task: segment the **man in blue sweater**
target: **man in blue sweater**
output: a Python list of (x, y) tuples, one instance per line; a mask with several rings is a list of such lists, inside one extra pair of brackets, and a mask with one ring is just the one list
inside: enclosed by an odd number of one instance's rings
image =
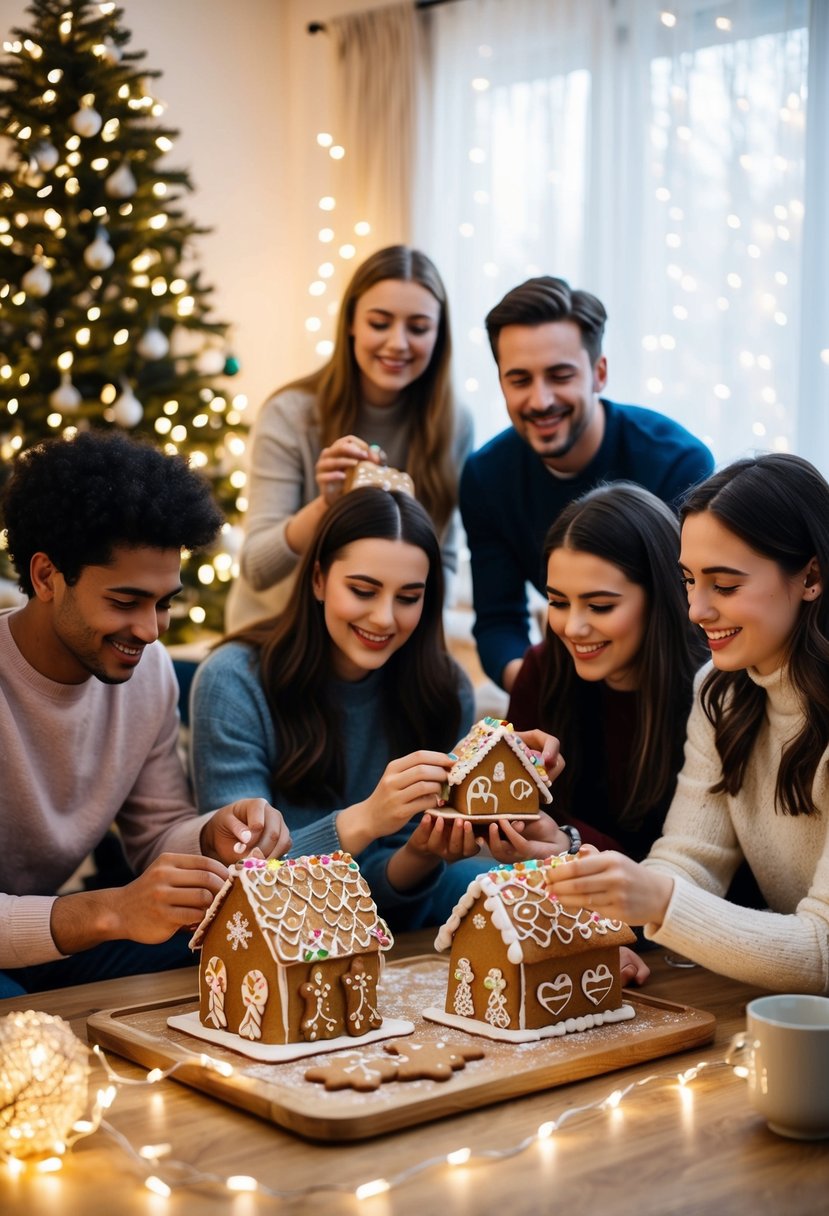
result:
[(562, 279), (545, 276), (531, 279), (508, 293), (485, 320), (512, 426), (495, 437), (467, 460), (460, 483), (460, 506), (471, 554), (476, 641), (484, 670), (509, 692), (529, 643), (528, 581), (543, 592), (542, 548), (547, 529), (564, 506), (600, 482), (625, 479), (639, 483), (673, 506), (689, 487), (710, 474), (714, 461), (708, 449), (682, 426), (656, 412), (641, 407), (616, 404), (601, 396), (607, 380), (607, 361), (601, 350), (606, 314), (603, 304), (588, 292), (573, 289)]

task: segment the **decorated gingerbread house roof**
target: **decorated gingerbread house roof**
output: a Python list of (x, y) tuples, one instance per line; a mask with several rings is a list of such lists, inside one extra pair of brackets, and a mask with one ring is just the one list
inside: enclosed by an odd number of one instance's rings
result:
[[(384, 951), (391, 947), (393, 940), (386, 924), (379, 916), (368, 885), (350, 854), (340, 851), (328, 855), (266, 860), (252, 857), (236, 863), (190, 941), (192, 950), (201, 947), (207, 931), (236, 883), (241, 883), (256, 924), (274, 960), (284, 965)], [(244, 935), (244, 944), (254, 933), (247, 920), (238, 911), (228, 926), (228, 941), (235, 935)]]
[(571, 860), (566, 854), (541, 861), (530, 860), (496, 868), (474, 879), (440, 930), (434, 944), (439, 951), (448, 949), (460, 924), (473, 909), (482, 905), (502, 939), (509, 961), (514, 964), (533, 963), (587, 949), (616, 944), (623, 945), (635, 939), (625, 922), (602, 918), (588, 908), (569, 913), (547, 895), (545, 884), (550, 869)]
[(530, 750), (508, 721), (485, 717), (477, 722), (470, 731), (456, 746), (453, 753), (456, 758), (447, 778), (448, 786), (460, 785), (480, 764), (502, 740), (511, 750), (538, 787), (545, 802), (553, 802), (549, 788), (551, 781), (538, 756)]

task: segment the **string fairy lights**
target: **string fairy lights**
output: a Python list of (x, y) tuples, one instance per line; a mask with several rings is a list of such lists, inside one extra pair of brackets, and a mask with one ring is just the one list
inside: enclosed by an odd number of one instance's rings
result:
[[(416, 1162), (386, 1176), (378, 1176), (358, 1183), (326, 1180), (295, 1188), (276, 1188), (249, 1174), (215, 1174), (173, 1157), (170, 1143), (136, 1145), (103, 1115), (113, 1106), (120, 1087), (151, 1087), (173, 1077), (185, 1061), (175, 1063), (165, 1069), (153, 1068), (142, 1078), (125, 1077), (114, 1069), (98, 1044), (90, 1050), (105, 1073), (107, 1084), (98, 1089), (92, 1113), (87, 1120), (76, 1119), (71, 1134), (55, 1146), (55, 1152), (30, 1165), (8, 1140), (0, 1138), (0, 1159), (13, 1177), (30, 1168), (39, 1172), (57, 1172), (62, 1166), (61, 1154), (80, 1138), (96, 1132), (110, 1138), (131, 1161), (144, 1189), (164, 1199), (175, 1193), (211, 1187), (227, 1194), (253, 1193), (287, 1202), (327, 1194), (351, 1195), (360, 1202), (399, 1189), (417, 1177), (431, 1171), (482, 1168), (527, 1155), (552, 1138), (595, 1118), (621, 1118), (621, 1108), (641, 1093), (661, 1090), (675, 1093), (684, 1109), (691, 1099), (691, 1085), (704, 1070), (708, 1075), (726, 1069), (739, 1077), (742, 1068), (728, 1057), (714, 1061), (702, 1061), (680, 1071), (653, 1073), (610, 1091), (601, 1098), (565, 1109), (556, 1118), (542, 1122), (533, 1132), (507, 1146), (478, 1150), (463, 1144)], [(232, 1065), (195, 1051), (186, 1062), (229, 1078), (235, 1074)], [(14, 1126), (15, 1110), (10, 1115), (5, 1091), (1, 1087), (0, 1127)], [(62, 1022), (44, 1014), (8, 1015)], [(77, 1096), (87, 1088), (78, 1076)], [(75, 1038), (76, 1045), (86, 1056), (87, 1048)], [(0, 1076), (4, 1083), (6, 1063)], [(67, 1023), (62, 1024), (74, 1039)], [(44, 1148), (53, 1148), (51, 1140)]]

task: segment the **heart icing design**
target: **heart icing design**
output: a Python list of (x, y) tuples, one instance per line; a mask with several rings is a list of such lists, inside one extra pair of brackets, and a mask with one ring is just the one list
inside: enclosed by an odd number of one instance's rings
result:
[(545, 982), (539, 985), (536, 991), (536, 996), (539, 1004), (553, 1016), (558, 1017), (570, 1001), (573, 989), (573, 982), (571, 977), (564, 973), (560, 973), (553, 982)]
[(595, 1005), (599, 1005), (605, 998), (613, 985), (613, 977), (606, 964), (601, 964), (596, 970), (590, 969), (585, 971), (582, 976), (581, 985), (584, 995)]

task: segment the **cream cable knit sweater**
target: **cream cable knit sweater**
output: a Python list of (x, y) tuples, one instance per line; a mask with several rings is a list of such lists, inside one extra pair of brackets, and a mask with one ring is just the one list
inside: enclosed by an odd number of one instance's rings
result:
[[(742, 787), (736, 797), (708, 792), (722, 773), (711, 726), (696, 698), (689, 720), (684, 765), (662, 835), (643, 864), (675, 877), (674, 891), (662, 926), (645, 926), (647, 936), (717, 972), (778, 991), (829, 993), (829, 776), (826, 750), (812, 791), (820, 814), (794, 817), (774, 812), (775, 778), (783, 745), (798, 731), (804, 718), (785, 668), (765, 677), (749, 670), (749, 677), (766, 692), (766, 713)], [(722, 898), (742, 857), (747, 859), (768, 905), (768, 911), (738, 907)], [(697, 687), (711, 667), (710, 663), (697, 675)]]

